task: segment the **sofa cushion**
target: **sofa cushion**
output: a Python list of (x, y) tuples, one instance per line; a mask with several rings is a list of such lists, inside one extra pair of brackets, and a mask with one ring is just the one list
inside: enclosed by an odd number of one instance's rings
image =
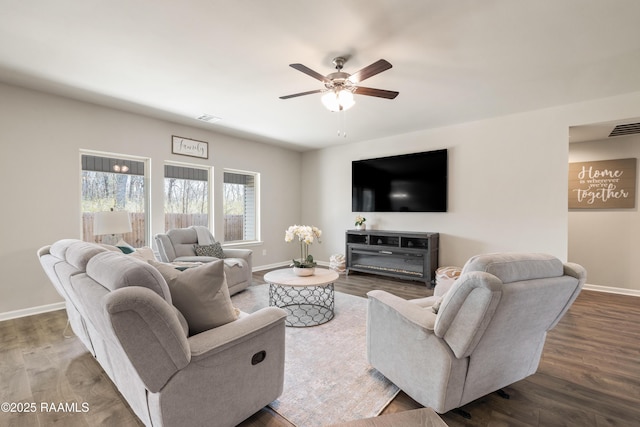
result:
[(196, 254), (193, 246), (198, 243), (197, 232), (191, 228), (182, 228), (180, 229), (172, 229), (167, 232), (168, 239), (173, 248), (176, 257), (195, 256)]
[(475, 256), (468, 260), (462, 271), (462, 275), (471, 272), (485, 272), (493, 275), (497, 277), (504, 283), (509, 283), (537, 279), (556, 277), (561, 277), (564, 273), (563, 263), (558, 259), (550, 255), (534, 253), (506, 253), (502, 254), (488, 254)]
[(107, 251), (94, 256), (89, 262), (86, 269), (88, 276), (106, 288), (112, 291), (116, 289), (128, 286), (142, 286), (150, 289), (162, 297), (171, 304), (171, 294), (166, 282), (158, 270), (145, 262), (129, 255), (126, 255), (120, 252)]
[(91, 258), (100, 253), (108, 251), (106, 249), (97, 244), (81, 241), (77, 241), (69, 246), (65, 254), (66, 261), (71, 265), (81, 271), (85, 271), (88, 263)]
[(226, 258), (221, 245), (218, 241), (210, 245), (194, 245), (194, 249), (196, 253), (196, 255), (200, 256), (204, 256), (213, 257), (221, 259)]
[(189, 326), (189, 334), (194, 335), (236, 320), (238, 316), (238, 312), (232, 305), (224, 272), (224, 264), (222, 260), (217, 260), (198, 267), (189, 268), (181, 272), (172, 265), (153, 261), (148, 261), (162, 274), (170, 288), (173, 303), (185, 317)]
[(49, 249), (49, 253), (57, 258), (62, 260), (66, 260), (66, 252), (71, 245), (81, 241), (77, 239), (63, 239), (53, 243)]

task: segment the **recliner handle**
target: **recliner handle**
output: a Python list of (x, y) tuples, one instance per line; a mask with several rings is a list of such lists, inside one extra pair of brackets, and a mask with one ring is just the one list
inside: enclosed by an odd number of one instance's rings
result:
[(251, 364), (255, 366), (256, 365), (262, 362), (266, 359), (266, 351), (262, 350), (254, 354), (251, 359)]

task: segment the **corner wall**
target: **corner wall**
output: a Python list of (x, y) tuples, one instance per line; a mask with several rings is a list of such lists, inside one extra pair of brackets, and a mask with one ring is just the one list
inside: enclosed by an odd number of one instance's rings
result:
[[(632, 209), (570, 210), (569, 215), (569, 255), (571, 259), (588, 269), (588, 282), (594, 285), (635, 290), (640, 296), (640, 273), (637, 268), (637, 263), (640, 258), (640, 222), (638, 182), (636, 182), (636, 207)], [(636, 135), (605, 140), (569, 144), (569, 162), (595, 161), (629, 158), (640, 158), (640, 135)], [(636, 181), (640, 174), (640, 169), (636, 169)]]
[[(185, 162), (213, 167), (213, 194), (214, 234), (222, 236), (222, 175), (224, 167), (259, 172), (261, 176), (262, 245), (251, 247), (254, 251), (253, 266), (269, 265), (291, 258), (292, 248), (284, 242), (284, 231), (289, 224), (300, 222), (299, 184), (301, 153), (173, 123), (7, 85), (0, 84), (0, 176), (2, 184), (3, 210), (0, 226), (0, 269), (3, 273), (0, 285), (0, 314), (58, 303), (62, 300), (57, 294), (40, 266), (36, 256), (37, 249), (61, 238), (81, 238), (80, 195), (80, 149), (85, 149), (151, 158), (151, 236), (164, 231), (163, 198), (163, 167), (166, 160)], [(209, 142), (209, 159), (199, 159), (171, 154), (170, 135), (178, 135)]]
[(317, 193), (303, 193), (302, 215), (305, 223), (316, 225), (324, 231), (323, 243), (312, 249), (314, 256), (327, 260), (331, 254), (345, 252), (344, 230), (352, 227), (356, 212), (351, 212), (351, 160), (446, 148), (449, 149), (449, 208), (447, 213), (366, 213), (367, 226), (373, 229), (440, 232), (440, 265), (463, 265), (473, 254), (504, 251), (529, 251), (549, 253), (568, 261), (568, 210), (567, 206), (568, 146), (568, 128), (573, 125), (601, 122), (640, 115), (640, 92), (617, 97), (563, 106), (370, 141), (328, 148), (303, 154), (302, 181), (319, 189)]

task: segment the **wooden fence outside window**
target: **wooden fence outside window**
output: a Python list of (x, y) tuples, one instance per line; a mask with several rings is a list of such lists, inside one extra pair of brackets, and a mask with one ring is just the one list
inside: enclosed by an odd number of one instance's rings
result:
[[(151, 242), (147, 243), (145, 237), (146, 230), (144, 213), (130, 213), (130, 217), (132, 226), (132, 231), (121, 236), (119, 235), (114, 237), (109, 235), (101, 236), (94, 236), (93, 231), (94, 217), (94, 213), (84, 212), (82, 216), (82, 224), (83, 228), (82, 232), (83, 240), (91, 242), (113, 244), (121, 238), (130, 245), (137, 248), (147, 245), (151, 246)], [(192, 225), (197, 225), (208, 226), (208, 214), (165, 214), (165, 230), (188, 227)], [(224, 241), (237, 241), (243, 239), (243, 215), (228, 215), (224, 217), (224, 228), (225, 232)]]

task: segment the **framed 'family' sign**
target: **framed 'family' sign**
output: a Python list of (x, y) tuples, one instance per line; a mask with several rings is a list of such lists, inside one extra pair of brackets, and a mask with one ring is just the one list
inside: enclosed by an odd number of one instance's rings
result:
[(569, 183), (568, 204), (569, 209), (612, 209), (635, 208), (636, 180), (636, 158), (613, 160), (569, 163)]
[(178, 136), (173, 135), (172, 138), (172, 153), (182, 155), (201, 158), (208, 159), (208, 142), (199, 141)]

